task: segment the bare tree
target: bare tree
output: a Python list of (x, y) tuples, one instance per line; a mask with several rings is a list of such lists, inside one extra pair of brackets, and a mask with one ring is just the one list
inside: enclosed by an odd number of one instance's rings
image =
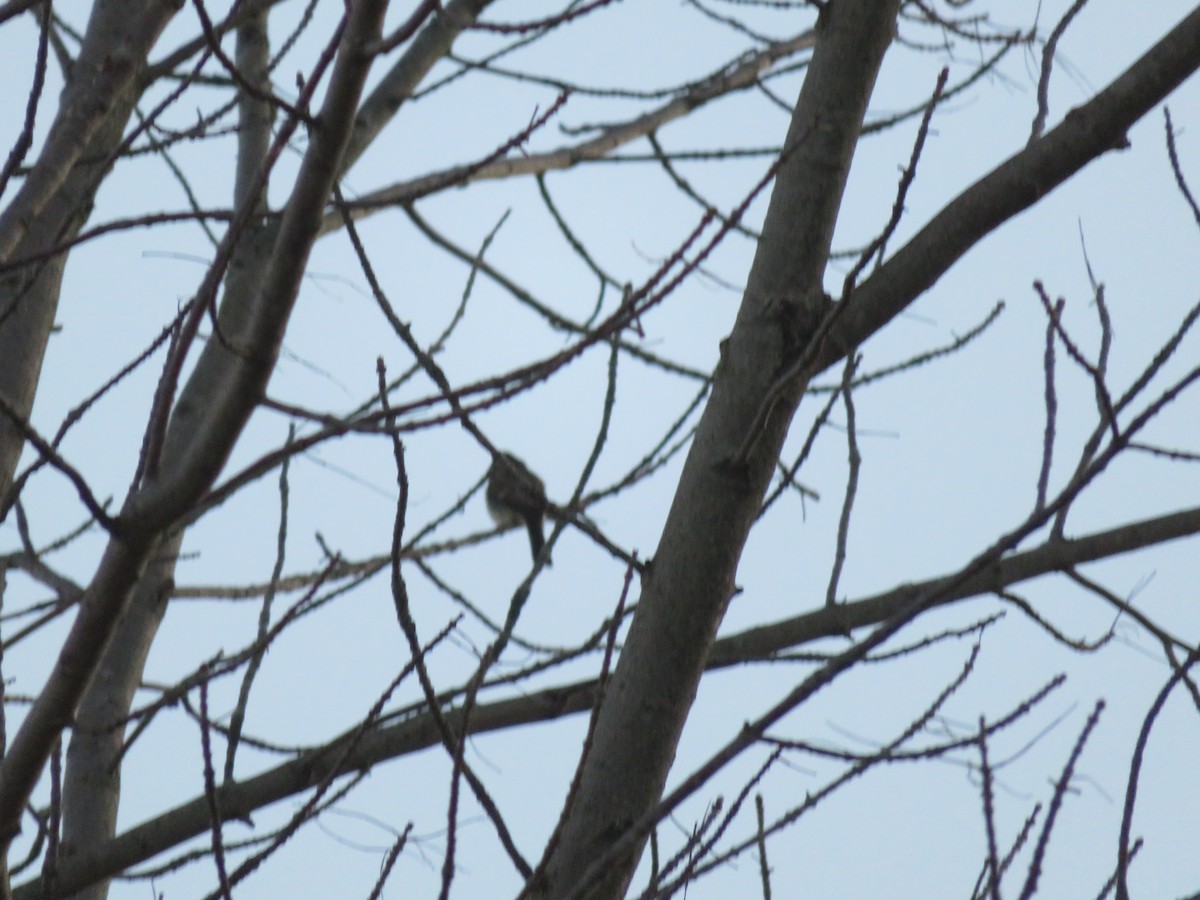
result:
[[(962, 701), (1006, 609), (1020, 613), (1020, 642), (1041, 641), (1072, 658), (1111, 654), (1118, 625), (1081, 639), (1017, 585), (1051, 574), (1157, 645), (1157, 692), (1123, 751), (1130, 773), (1110, 822), (1119, 837), (1097, 863), (1094, 893), (1125, 897), (1141, 843), (1133, 827), (1148, 737), (1173, 693), (1200, 700), (1191, 669), (1200, 654), (1173, 609), (1150, 614), (1085, 566), (1196, 535), (1200, 508), (1151, 489), (1111, 519), (1077, 512), (1121, 464), (1195, 466), (1193, 300), (1130, 370), (1113, 362), (1129, 297), (1110, 299), (1084, 248), (1088, 317), (1027, 271), (1041, 358), (1011, 353), (1012, 376), (1039, 380), (1039, 455), (1013, 519), (941, 576), (910, 568), (883, 591), (847, 599), (869, 468), (860, 408), (882, 384), (919, 396), (916, 370), (975, 354), (1003, 307), (975, 307), (957, 335), (872, 367), (863, 353), (974, 248), (1097, 160), (1129, 147), (1128, 133), (1200, 67), (1200, 8), (1055, 123), (1051, 80), (1083, 1), (1049, 24), (993, 21), (982, 3), (914, 0), (689, 3), (668, 15), (580, 1), (525, 19), (485, 0), (389, 4), (95, 2), (83, 30), (47, 1), (9, 0), (0, 21), (27, 92), (0, 184), (0, 497), (9, 549), (3, 557), (5, 698), (0, 807), (5, 896), (108, 896), (115, 878), (169, 878), (199, 859), (210, 896), (229, 896), (365, 793), (368, 774), (391, 834), (364, 894), (381, 896), (398, 861), (431, 846), (421, 833), (442, 828), (434, 865), (445, 897), (471, 859), (505, 859), (491, 889), (534, 897), (672, 896), (704, 885), (745, 853), (758, 857), (749, 883), (771, 896), (773, 847), (866, 773), (937, 760), (963, 766), (977, 811), (974, 897), (1037, 893), (1105, 702), (1089, 702), (1041, 804), (1004, 806), (1001, 769), (1043, 730), (1036, 718), (1065, 685), (1053, 662), (1027, 666), (1035, 681), (999, 684), (1001, 701)], [(902, 725), (881, 724), (869, 749), (814, 740), (783, 725), (856, 677), (886, 693), (897, 670), (966, 640), (954, 672), (904, 698)], [(1023, 59), (1034, 98), (1011, 156), (982, 148), (966, 188), (924, 167), (937, 123), (997, 94)], [(706, 674), (755, 663), (772, 686), (741, 695), (681, 767), (681, 745)], [(565, 779), (511, 799), (468, 739), (505, 732)], [(760, 539), (806, 601), (726, 622)], [(889, 112), (875, 105), (895, 58), (936, 62), (940, 76), (891, 87)], [(1177, 182), (1176, 204), (1200, 222), (1168, 114), (1163, 169)], [(861, 243), (846, 236), (854, 178), (878, 183)], [(164, 250), (170, 275), (107, 268), (131, 248)], [(949, 201), (917, 222), (905, 215), (922, 180), (944, 181)], [(830, 553), (813, 558), (798, 524), (820, 496)], [(436, 810), (404, 799), (429, 787), (417, 754), (432, 747), (442, 763)], [(701, 285), (740, 295), (735, 317), (702, 316)], [(821, 781), (783, 790), (774, 773), (812, 761)], [(516, 725), (576, 721), (555, 746)], [(902, 170), (851, 174), (869, 145)], [(639, 85), (685, 66), (667, 89)]]

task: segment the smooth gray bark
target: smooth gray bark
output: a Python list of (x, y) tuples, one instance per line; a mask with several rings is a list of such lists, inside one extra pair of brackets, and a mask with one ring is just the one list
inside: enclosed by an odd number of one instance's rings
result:
[[(84, 597), (49, 679), (30, 709), (0, 767), (0, 846), (5, 852), (17, 830), (21, 815), (55, 742), (72, 717), (115, 632), (138, 581), (170, 539), (174, 526), (211, 486), (256, 405), (274, 366), (311, 247), (317, 236), (338, 164), (346, 145), (371, 59), (362, 49), (377, 39), (386, 3), (363, 1), (350, 9), (321, 110), (311, 128), (309, 143), (295, 187), (273, 238), (269, 264), (258, 273), (252, 302), (240, 314), (235, 344), (209, 341), (173, 412), (163, 451), (150, 461), (144, 478), (124, 503), (118, 525)], [(199, 292), (202, 303), (219, 272), (213, 270)], [(215, 361), (213, 347), (220, 347), (223, 359)], [(244, 236), (232, 233), (226, 236), (226, 244)], [(196, 316), (207, 311), (203, 304), (193, 311)]]
[[(822, 283), (840, 202), (876, 75), (893, 35), (898, 3), (893, 0), (838, 0), (822, 14), (813, 56), (794, 112), (758, 248), (735, 326), (723, 349), (710, 398), (692, 446), (624, 647), (603, 701), (576, 797), (566, 811), (560, 839), (550, 853), (542, 881), (531, 886), (533, 896), (564, 897), (579, 889), (581, 879), (614, 842), (657, 805), (716, 632), (734, 588), (737, 565), (804, 386), (794, 383), (772, 410), (746, 461), (733, 461), (778, 374), (808, 342), (827, 309)], [(644, 833), (635, 851), (612, 861), (599, 884), (583, 893), (589, 897), (621, 897), (639, 860)]]
[[(126, 723), (152, 644), (166, 611), (183, 536), (182, 529), (167, 534), (134, 589), (111, 642), (79, 706), (66, 755), (63, 783), (62, 848), (61, 859), (65, 862), (110, 840), (115, 833), (121, 797), (121, 772), (127, 728)], [(270, 240), (261, 239), (265, 224), (255, 217), (245, 228), (245, 236), (234, 249), (219, 316), (222, 334), (240, 344), (257, 288), (256, 274), (269, 262)], [(259, 186), (259, 174), (267, 159), (273, 110), (267, 100), (243, 92), (240, 98), (238, 167), (233, 199), (236, 205), (244, 203), (263, 211), (265, 190)], [(265, 94), (269, 89), (268, 68), (267, 12), (262, 10), (239, 25), (236, 63), (243, 77)], [(230, 348), (220, 340), (207, 343), (199, 369), (226, 368), (233, 362)], [(177, 417), (168, 428), (163, 458), (167, 468), (189, 438), (188, 425), (181, 425)], [(98, 881), (76, 895), (79, 900), (105, 900), (110, 883)], [(183, 396), (202, 391), (200, 380), (191, 381)]]
[[(176, 10), (177, 4), (160, 0), (139, 3), (108, 0), (94, 6), (81, 51), (62, 94), (57, 115), (36, 162), (0, 217), (0, 263), (34, 260), (0, 275), (0, 396), (15, 415), (27, 421), (34, 403), (44, 355), (56, 314), (66, 254), (44, 256), (79, 233), (91, 213), (94, 196), (110, 170), (141, 88), (138, 82), (151, 46)], [(14, 471), (25, 443), (25, 433), (10, 415), (0, 415), (0, 508), (8, 509)]]

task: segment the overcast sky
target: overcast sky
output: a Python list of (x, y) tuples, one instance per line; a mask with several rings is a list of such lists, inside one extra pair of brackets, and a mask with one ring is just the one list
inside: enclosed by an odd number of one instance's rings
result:
[[(1131, 148), (1111, 153), (984, 241), (904, 315), (862, 348), (862, 371), (876, 370), (953, 341), (1005, 303), (997, 323), (961, 353), (855, 392), (863, 467), (838, 597), (851, 600), (956, 570), (1029, 513), (1042, 451), (1044, 314), (1032, 283), (1067, 299), (1065, 323), (1093, 356), (1099, 333), (1082, 243), (1113, 315), (1111, 384), (1123, 391), (1197, 300), (1197, 226), (1173, 182), (1159, 109), (1130, 132)], [(891, 646), (1006, 611), (984, 637), (976, 671), (936, 727), (959, 736), (1003, 715), (1060, 672), (1068, 682), (996, 743), (998, 834), (1007, 845), (1037, 802), (1044, 804), (1096, 700), (1108, 705), (1080, 761), (1044, 866), (1043, 897), (1093, 897), (1111, 873), (1133, 739), (1169, 671), (1156, 640), (1126, 619), (1100, 654), (1070, 653), (1013, 608), (983, 597), (921, 620)], [(768, 845), (776, 897), (969, 896), (985, 850), (973, 753), (937, 761), (893, 764), (850, 785)], [(140, 351), (198, 285), (213, 249), (198, 227), (190, 225), (121, 232), (73, 253), (33, 424), (51, 435), (67, 410)], [(432, 896), (440, 880), (448, 762), (440, 749), (387, 763), (244, 885), (243, 897), (363, 897), (396, 830), (416, 824), (386, 895)], [(279, 747), (317, 742), (358, 720), (406, 660), (384, 574), (301, 623), (267, 657), (247, 728)], [(377, 355), (397, 374), (412, 362), (378, 315), (343, 232), (331, 233), (315, 250), (270, 396), (312, 409), (344, 411), (373, 395)], [(651, 90), (698, 78), (756, 45), (685, 5), (619, 3), (505, 59), (505, 66), (591, 85)], [(839, 405), (799, 478), (821, 496), (802, 504), (794, 493), (772, 509), (747, 546), (723, 634), (778, 620), (823, 604), (846, 476), (845, 413)], [(701, 214), (652, 161), (597, 164), (547, 176), (550, 194), (602, 267), (637, 286), (683, 241)], [(406, 108), (348, 176), (350, 197), (488, 153), (554, 101), (550, 87), (471, 77)], [(507, 212), (486, 258), (534, 295), (581, 323), (597, 303), (598, 281), (562, 241), (530, 177), (446, 192), (417, 204), (418, 212), (473, 253)], [(937, 113), (893, 249), (960, 191), (1026, 144), (1035, 107), (1040, 48), (1012, 51), (995, 73)], [(311, 571), (324, 559), (315, 535), (352, 560), (386, 551), (397, 493), (388, 445), (364, 438), (326, 446), (294, 461), (286, 572)], [(1165, 706), (1149, 742), (1133, 833), (1147, 839), (1130, 876), (1136, 897), (1175, 897), (1200, 890), (1200, 777), (1195, 762), (1200, 720), (1183, 691)], [(963, 668), (973, 637), (849, 673), (771, 733), (864, 752), (896, 737)], [(567, 500), (602, 416), (606, 352), (598, 348), (562, 375), (479, 418), (488, 435), (540, 472), (553, 499)], [(527, 855), (537, 857), (560, 806), (587, 722), (580, 717), (473, 739), (469, 751)], [(1064, 36), (1050, 89), (1050, 126), (1102, 88), (1182, 17), (1186, 5), (1093, 1)], [(642, 322), (648, 350), (708, 372), (733, 321), (755, 245), (733, 234), (674, 296)], [(362, 234), (393, 305), (426, 344), (448, 325), (465, 289), (467, 268), (431, 247), (400, 210), (384, 210), (362, 221)], [(518, 634), (532, 644), (567, 646), (584, 639), (616, 604), (623, 568), (576, 533), (565, 534), (528, 604)], [(196, 524), (176, 578), (181, 586), (261, 583), (270, 575), (279, 512), (274, 473)], [(565, 341), (490, 279), (478, 279), (463, 323), (439, 360), (457, 386), (560, 350)], [(722, 671), (704, 679), (674, 767), (674, 784), (812, 670), (800, 662)], [(1066, 533), (1080, 536), (1197, 503), (1198, 469), (1142, 455), (1120, 460), (1077, 504)], [(1186, 641), (1200, 629), (1200, 554), (1191, 540), (1084, 569)], [(73, 432), (62, 448), (103, 497), (121, 498), (131, 478), (158, 359), (134, 375)], [(126, 762), (123, 829), (198, 795), (202, 789), (196, 725), (171, 710), (135, 745)], [(624, 358), (610, 440), (592, 485), (607, 486), (651, 449), (700, 385)], [(252, 639), (259, 606), (187, 599), (172, 604), (146, 672), (161, 685)], [(408, 435), (411, 531), (437, 517), (485, 473), (487, 457), (460, 429), (448, 427)], [(837, 249), (861, 247), (886, 221), (918, 124), (909, 119), (860, 146), (837, 231)], [(783, 140), (788, 114), (754, 91), (723, 100), (658, 134), (667, 151), (774, 147)], [(430, 564), (495, 621), (529, 567), (523, 535), (511, 533)], [(961, 41), (953, 49), (892, 47), (867, 117), (878, 121), (926, 100), (944, 64), (955, 84), (976, 67), (982, 51)], [(591, 511), (598, 524), (621, 545), (652, 556), (682, 460), (679, 456), (649, 483)], [(187, 206), (173, 174), (153, 157), (119, 165), (101, 192), (92, 222)], [(483, 815), (464, 804), (457, 897), (512, 896), (519, 883)], [(1072, 638), (1099, 639), (1115, 621), (1112, 608), (1058, 576), (1020, 586), (1020, 594)], [(1051, 486), (1064, 484), (1097, 417), (1089, 380), (1060, 354), (1059, 442)], [(738, 203), (770, 164), (764, 155), (680, 164), (679, 171), (726, 211)], [(31, 481), (24, 500), (36, 542), (47, 543), (85, 520), (69, 485), (50, 473)], [(175, 156), (204, 205), (228, 207), (234, 147), (229, 140), (178, 146)], [(526, 149), (536, 153), (577, 139), (557, 128), (623, 119), (662, 101), (576, 95)], [(15, 138), (29, 78), (31, 23), (0, 28), (6, 145)], [(796, 755), (761, 783), (769, 817), (822, 788), (841, 766)], [(766, 752), (747, 754), (662, 828), (664, 854), (672, 853), (718, 794), (729, 803)], [(31, 695), (41, 684), (67, 623), (57, 623), (4, 658), (11, 692)], [(1193, 78), (1170, 99), (1183, 171), (1200, 186), (1200, 91)], [(471, 618), (432, 664), (441, 685), (466, 677), (491, 632)], [(1146, 439), (1200, 452), (1200, 404), (1192, 393), (1167, 412)], [(757, 859), (750, 853), (690, 889), (692, 899), (755, 895)], [(1066, 2), (981, 3), (996, 25), (1049, 31)], [(408, 586), (426, 638), (461, 611), (412, 566)], [(231, 472), (285, 440), (288, 418), (266, 410), (255, 417), (229, 465)], [(778, 39), (807, 29), (812, 15), (731, 4), (718, 7)], [(207, 859), (155, 882), (167, 898), (202, 896), (215, 882)], [(62, 571), (85, 583), (103, 544), (92, 534), (55, 557)], [(329, 28), (315, 25), (274, 79), (285, 97)], [(488, 526), (480, 495), (432, 538), (446, 541)], [(784, 456), (794, 457), (825, 397), (804, 401)], [(530, 684), (528, 690), (596, 674), (592, 655)], [(195, 31), (194, 11), (184, 9), (160, 44), (164, 52)], [(246, 749), (239, 774), (247, 776), (282, 761), (278, 753)], [(42, 589), (14, 577), (5, 610), (43, 598)], [(225, 716), (236, 698), (236, 678), (215, 686), (210, 708)], [(496, 6), (490, 18), (512, 22), (545, 11), (524, 3)], [(771, 79), (775, 96), (793, 103), (803, 73)], [(1194, 365), (1200, 345), (1193, 337), (1160, 383)], [(472, 33), (455, 50), (476, 58), (497, 39)], [(271, 200), (282, 204), (296, 157), (284, 157)], [(55, 10), (82, 30), (86, 5), (73, 1)], [(254, 816), (260, 826), (283, 819), (300, 800)], [(282, 35), (300, 11), (287, 3), (272, 18)], [(115, 898), (149, 896), (148, 884), (116, 884)], [(3, 553), (20, 546), (12, 520), (0, 527)], [(751, 804), (730, 832), (736, 840), (752, 833)], [(900, 36), (931, 43), (936, 34), (903, 23)], [(825, 284), (836, 295), (846, 267), (834, 264)], [(197, 113), (187, 105), (167, 120), (185, 128)], [(766, 196), (751, 206), (746, 225), (760, 225)], [(514, 647), (505, 665), (531, 662), (535, 654)], [(191, 100), (217, 106), (224, 96), (213, 90)], [(402, 395), (411, 399), (433, 390), (419, 381)], [(320, 4), (318, 24), (342, 4)], [(802, 650), (834, 652), (843, 640)], [(645, 140), (621, 152), (649, 154)], [(251, 833), (232, 824), (228, 841)]]

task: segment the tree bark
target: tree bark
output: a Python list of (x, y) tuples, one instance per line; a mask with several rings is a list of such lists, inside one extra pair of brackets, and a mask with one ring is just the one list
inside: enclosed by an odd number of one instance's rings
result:
[[(259, 271), (251, 302), (237, 310), (239, 328), (225, 332), (226, 340), (209, 340), (173, 411), (161, 457), (127, 499), (99, 566), (81, 601), (79, 611), (46, 684), (31, 707), (0, 767), (0, 851), (7, 852), (29, 797), (55, 742), (71, 719), (121, 621), (131, 594), (149, 565), (158, 560), (178, 522), (213, 483), (262, 394), (275, 363), (311, 247), (316, 238), (372, 58), (364, 49), (377, 41), (386, 1), (358, 3), (350, 7), (320, 112), (311, 125), (309, 144), (292, 194), (270, 242), (269, 264)], [(196, 301), (205, 304), (207, 280)], [(231, 233), (225, 241), (247, 237)]]
[[(142, 91), (139, 81), (149, 50), (178, 7), (162, 0), (139, 2), (98, 2), (90, 16), (82, 47), (63, 92), (58, 113), (31, 172), (0, 218), (0, 263), (40, 257), (76, 236), (90, 215), (95, 195), (110, 170), (134, 106)], [(47, 343), (53, 326), (67, 255), (63, 253), (8, 270), (0, 279), (0, 396), (15, 415), (26, 422), (32, 409)], [(0, 415), (0, 509), (9, 509), (13, 474), (25, 443), (25, 433), (11, 415)]]
[(626, 641), (602, 704), (577, 794), (565, 810), (560, 839), (550, 852), (542, 879), (530, 888), (536, 896), (620, 897), (633, 875), (646, 834), (639, 834), (636, 849), (614, 861), (592, 887), (581, 890), (581, 882), (610, 846), (655, 807), (662, 793), (679, 738), (723, 614), (735, 590), (734, 577), (743, 546), (760, 505), (804, 385), (792, 384), (773, 408), (745, 461), (733, 461), (779, 372), (804, 348), (828, 309), (822, 284), (838, 210), (869, 98), (885, 52), (893, 37), (899, 0), (839, 0), (824, 6), (812, 59), (793, 116), (759, 244), (735, 326), (722, 351), (711, 394), (688, 458)]
[[(125, 749), (126, 723), (155, 636), (165, 614), (184, 532), (176, 530), (166, 536), (135, 587), (112, 640), (78, 708), (66, 756), (63, 782), (62, 849), (60, 859), (65, 862), (109, 841), (115, 833), (121, 796), (121, 764)], [(220, 311), (221, 333), (238, 345), (244, 338), (248, 316), (257, 289), (257, 274), (268, 264), (271, 247), (262, 220), (255, 216), (234, 250)], [(274, 110), (266, 99), (243, 91), (239, 98), (238, 163), (233, 205), (246, 204), (265, 212), (265, 183), (259, 184), (259, 174), (267, 160)], [(270, 92), (267, 11), (261, 10), (238, 25), (236, 64), (241, 75), (265, 94)], [(168, 470), (189, 439), (190, 425), (176, 418), (167, 431), (163, 461)], [(220, 340), (207, 343), (199, 369), (228, 368), (234, 361), (230, 348)], [(75, 895), (78, 900), (103, 900), (108, 895), (109, 881), (99, 881)], [(192, 381), (183, 395), (189, 399), (201, 389)]]

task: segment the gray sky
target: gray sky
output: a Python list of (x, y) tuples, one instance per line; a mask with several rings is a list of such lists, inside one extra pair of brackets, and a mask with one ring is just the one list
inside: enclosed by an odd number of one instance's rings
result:
[[(952, 341), (1005, 302), (999, 322), (962, 353), (855, 393), (863, 466), (839, 598), (852, 599), (954, 571), (1029, 513), (1042, 449), (1045, 319), (1032, 282), (1067, 300), (1066, 326), (1091, 356), (1099, 335), (1079, 234), (1113, 315), (1112, 385), (1123, 391), (1196, 301), (1196, 225), (1173, 183), (1159, 110), (1130, 131), (1131, 149), (1110, 154), (984, 241), (903, 316), (860, 350), (868, 372)], [(1006, 610), (985, 636), (976, 671), (936, 726), (959, 737), (1006, 713), (1061, 671), (1068, 682), (995, 744), (999, 841), (1006, 847), (1036, 803), (1043, 803), (1097, 699), (1108, 705), (1080, 761), (1044, 864), (1043, 897), (1094, 896), (1110, 874), (1134, 737), (1169, 672), (1155, 638), (1123, 618), (1112, 643), (1095, 656), (1069, 653), (1014, 608), (983, 597), (920, 620), (893, 647)], [(882, 767), (841, 791), (768, 846), (776, 897), (968, 896), (985, 853), (974, 753), (939, 760)], [(194, 225), (120, 233), (74, 252), (34, 420), (51, 434), (66, 411), (142, 348), (199, 282), (212, 249)], [(415, 841), (399, 862), (387, 896), (434, 894), (444, 847), (447, 757), (436, 749), (376, 768), (363, 785), (246, 884), (243, 896), (365, 896), (394, 830), (413, 820)], [(283, 747), (313, 742), (355, 722), (406, 660), (384, 574), (301, 624), (267, 656), (249, 729)], [(315, 251), (270, 395), (314, 409), (345, 410), (374, 393), (376, 355), (396, 374), (411, 361), (377, 313), (344, 234), (329, 235)], [(677, 3), (618, 4), (504, 62), (594, 86), (667, 87), (716, 68), (753, 44)], [(844, 432), (829, 427), (800, 476), (821, 501), (783, 500), (750, 539), (723, 634), (794, 615), (823, 603), (847, 470)], [(346, 179), (350, 196), (487, 153), (554, 101), (552, 90), (502, 80), (467, 79), (405, 110)], [(546, 178), (555, 201), (606, 270), (637, 285), (686, 237), (700, 215), (653, 163), (596, 164)], [(561, 241), (529, 177), (441, 193), (417, 210), (472, 252), (508, 211), (487, 258), (518, 283), (580, 322), (597, 302), (598, 282)], [(892, 248), (1028, 139), (1040, 55), (1014, 50), (994, 75), (938, 113)], [(287, 572), (321, 565), (315, 534), (351, 559), (386, 550), (396, 492), (389, 448), (380, 440), (345, 440), (294, 461)], [(1135, 897), (1173, 897), (1197, 891), (1200, 780), (1193, 760), (1200, 722), (1184, 691), (1175, 692), (1151, 734), (1133, 832), (1147, 841), (1130, 874)], [(849, 674), (790, 716), (771, 734), (862, 752), (893, 739), (961, 671), (972, 641), (966, 638)], [(479, 419), (491, 439), (527, 460), (564, 501), (591, 447), (603, 404), (605, 351), (595, 350), (561, 376)], [(527, 855), (537, 856), (562, 801), (586, 722), (580, 717), (474, 739), (469, 751)], [(1091, 97), (1176, 22), (1185, 5), (1095, 2), (1064, 37), (1050, 91), (1050, 125)], [(754, 246), (735, 234), (671, 300), (643, 320), (648, 349), (707, 372), (733, 322)], [(425, 343), (448, 324), (463, 293), (467, 269), (426, 244), (399, 210), (369, 217), (361, 230), (392, 303)], [(518, 632), (528, 642), (566, 647), (588, 635), (617, 601), (622, 568), (569, 532), (534, 591)], [(189, 536), (180, 585), (260, 583), (269, 576), (279, 513), (274, 474), (200, 522)], [(562, 349), (564, 340), (483, 277), (441, 362), (457, 385)], [(1078, 536), (1194, 504), (1200, 491), (1197, 467), (1141, 456), (1120, 459), (1077, 504), (1066, 531)], [(705, 678), (674, 767), (678, 781), (812, 670), (799, 663), (724, 671)], [(1198, 632), (1197, 556), (1193, 540), (1084, 569), (1186, 641)], [(129, 753), (123, 828), (197, 795), (202, 787), (196, 725), (171, 711)], [(158, 361), (135, 373), (63, 445), (103, 497), (124, 495)], [(623, 359), (612, 435), (593, 482), (605, 486), (643, 456), (699, 386)], [(219, 650), (234, 651), (252, 637), (258, 605), (184, 601), (172, 605), (147, 670), (154, 683), (170, 683)], [(437, 516), (484, 474), (485, 455), (459, 428), (440, 428), (408, 437), (412, 529)], [(837, 248), (857, 248), (885, 222), (917, 127), (911, 120), (861, 145), (838, 225)], [(667, 150), (778, 146), (788, 117), (765, 97), (748, 91), (659, 133)], [(529, 567), (522, 536), (509, 534), (432, 563), (440, 574), (496, 620)], [(892, 48), (870, 109), (873, 120), (923, 102), (946, 63), (953, 83), (971, 72), (979, 51), (961, 43), (952, 54)], [(648, 484), (592, 511), (597, 523), (624, 546), (652, 555), (681, 459)], [(511, 896), (518, 883), (484, 816), (464, 803), (457, 897)], [(93, 222), (186, 205), (179, 187), (160, 161), (122, 164), (101, 193)], [(1068, 636), (1097, 639), (1114, 623), (1114, 610), (1060, 576), (1021, 586), (1020, 594)], [(1097, 417), (1089, 380), (1059, 353), (1059, 442), (1051, 486), (1064, 484)], [(757, 158), (680, 164), (680, 172), (725, 210), (737, 204), (770, 163)], [(30, 483), (25, 502), (36, 539), (44, 543), (84, 520), (69, 485), (49, 474)], [(799, 755), (761, 783), (769, 818), (823, 787), (841, 766)], [(233, 144), (181, 145), (176, 154), (205, 205), (227, 206)], [(556, 128), (625, 118), (649, 102), (576, 96), (528, 146), (533, 153), (573, 140)], [(660, 830), (669, 855), (718, 794), (729, 804), (766, 751), (743, 757)], [(0, 114), (14, 137), (29, 71), (29, 26), (0, 28), (0, 56), (9, 76)], [(61, 622), (5, 658), (12, 692), (36, 692), (65, 628)], [(433, 662), (439, 684), (457, 683), (491, 634), (471, 619)], [(1194, 79), (1170, 100), (1184, 173), (1200, 184)], [(691, 888), (690, 898), (749, 896), (757, 889), (757, 859), (750, 853)], [(1196, 451), (1200, 405), (1192, 392), (1166, 413), (1145, 439)], [(422, 633), (431, 636), (458, 611), (413, 567), (405, 569)], [(285, 439), (287, 419), (266, 411), (254, 418), (228, 468), (233, 471)], [(168, 898), (199, 896), (214, 883), (207, 860), (155, 882)], [(777, 38), (806, 26), (808, 14), (724, 6)], [(77, 542), (56, 561), (84, 581), (102, 545), (95, 535)], [(1028, 27), (1039, 7), (1025, 2), (983, 4), (998, 25)], [(481, 496), (436, 536), (446, 540), (487, 527)], [(285, 97), (323, 31), (317, 27), (275, 79)], [(784, 458), (796, 454), (824, 396), (803, 403)], [(529, 689), (595, 674), (595, 656), (532, 683)], [(546, 12), (529, 4), (498, 5), (489, 17), (510, 22)], [(236, 698), (236, 678), (213, 687), (212, 710), (224, 715)], [(1195, 365), (1198, 344), (1191, 338), (1159, 384)], [(241, 775), (277, 764), (278, 754), (246, 750)], [(40, 590), (14, 578), (8, 607), (42, 597)], [(160, 45), (167, 49), (195, 28), (187, 9)], [(780, 99), (795, 100), (800, 73), (769, 82)], [(1038, 30), (1045, 35), (1067, 4), (1042, 3)], [(471, 34), (456, 49), (476, 57), (493, 39)], [(273, 179), (275, 203), (284, 199), (293, 156)], [(734, 840), (752, 833), (752, 804), (729, 832)], [(295, 798), (254, 818), (278, 822), (297, 806)], [(146, 897), (146, 883), (116, 885), (112, 897)], [(82, 28), (83, 4), (63, 4), (60, 14)], [(826, 287), (836, 294), (845, 268), (832, 266)], [(766, 197), (752, 205), (746, 224), (760, 224)], [(0, 531), (5, 549), (18, 543), (11, 520)], [(168, 120), (183, 128), (196, 114), (190, 106)], [(835, 652), (844, 640), (802, 649)], [(514, 648), (509, 665), (533, 661)], [(902, 36), (931, 38), (907, 23)], [(418, 381), (404, 397), (431, 393)]]

